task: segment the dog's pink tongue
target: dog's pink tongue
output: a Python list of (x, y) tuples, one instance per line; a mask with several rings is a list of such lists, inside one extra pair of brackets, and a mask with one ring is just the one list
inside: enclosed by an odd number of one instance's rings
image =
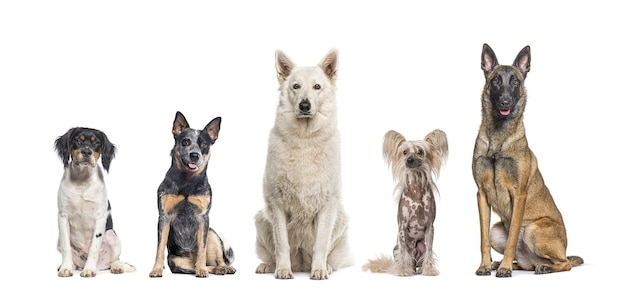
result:
[(501, 115), (506, 116), (510, 114), (510, 110), (509, 109), (503, 110), (505, 109), (501, 110), (500, 111)]
[(198, 166), (197, 165), (193, 163), (190, 163), (188, 164), (189, 168), (194, 169)]

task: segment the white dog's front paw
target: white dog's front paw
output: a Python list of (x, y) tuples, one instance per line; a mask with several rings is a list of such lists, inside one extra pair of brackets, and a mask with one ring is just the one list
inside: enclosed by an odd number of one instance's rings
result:
[(292, 270), (288, 269), (278, 268), (280, 269), (276, 269), (275, 274), (275, 278), (278, 279), (293, 279), (293, 274)]
[(310, 278), (314, 280), (324, 280), (329, 278), (330, 273), (331, 272), (324, 268), (319, 268), (321, 269), (315, 269), (311, 271), (311, 276)]
[(275, 265), (266, 263), (262, 263), (260, 264), (259, 264), (255, 272), (260, 274), (261, 273), (273, 273), (275, 270)]

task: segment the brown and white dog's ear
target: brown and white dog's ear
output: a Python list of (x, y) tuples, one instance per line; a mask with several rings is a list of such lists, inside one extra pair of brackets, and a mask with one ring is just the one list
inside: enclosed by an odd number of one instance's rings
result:
[(101, 144), (101, 161), (104, 169), (108, 172), (110, 167), (111, 162), (115, 156), (117, 148), (116, 147), (108, 138), (104, 132), (100, 131), (96, 131), (98, 135), (97, 138), (100, 140)]
[(279, 84), (282, 84), (288, 77), (293, 69), (296, 65), (285, 53), (280, 50), (276, 50), (275, 57), (275, 62), (277, 77)]
[(531, 59), (530, 52), (530, 46), (525, 46), (518, 54), (514, 61), (513, 66), (518, 68), (522, 73), (525, 79), (527, 74), (530, 70), (530, 63)]
[(338, 61), (338, 50), (334, 48), (328, 52), (320, 62), (318, 65), (333, 84), (334, 84), (335, 81), (337, 77)]
[(69, 164), (71, 156), (71, 146), (73, 133), (78, 129), (76, 128), (71, 128), (63, 135), (58, 137), (55, 141), (54, 147), (62, 162), (65, 169)]
[(444, 163), (447, 159), (448, 153), (448, 143), (447, 136), (445, 132), (439, 129), (435, 129), (426, 135), (424, 139), (430, 146), (430, 154), (427, 154), (427, 158), (436, 177), (438, 177), (440, 169)]
[(175, 119), (173, 123), (173, 127), (172, 131), (173, 135), (177, 135), (181, 133), (184, 129), (189, 128), (189, 124), (184, 116), (181, 112), (177, 111), (176, 114)]
[(205, 126), (204, 131), (206, 131), (214, 142), (218, 139), (220, 129), (221, 125), (221, 117), (216, 117)]
[(492, 70), (498, 65), (498, 61), (494, 52), (489, 45), (485, 43), (483, 45), (481, 57), (481, 68), (484, 72), (486, 78)]

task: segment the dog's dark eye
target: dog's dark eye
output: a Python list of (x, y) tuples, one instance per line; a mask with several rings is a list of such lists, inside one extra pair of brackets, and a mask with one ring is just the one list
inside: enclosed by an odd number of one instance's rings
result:
[(321, 89), (321, 85), (317, 84), (316, 83), (313, 87), (313, 89), (317, 90)]
[(202, 148), (206, 148), (208, 145), (208, 143), (204, 142), (203, 142), (200, 144)]
[(513, 78), (510, 82), (510, 84), (514, 86), (518, 86), (520, 82), (519, 80), (514, 78), (514, 80)]
[(419, 149), (421, 150), (418, 150), (417, 154), (418, 152), (418, 155), (421, 155), (419, 156), (423, 155), (423, 150)]
[(300, 85), (296, 83), (297, 84), (293, 84), (292, 88), (293, 86), (293, 89), (297, 89), (295, 90), (300, 89), (301, 86)]
[(185, 146), (189, 146), (191, 144), (191, 140), (189, 139), (183, 139), (182, 141), (182, 145)]
[(495, 78), (491, 80), (492, 85), (498, 85), (500, 84), (500, 80), (499, 78)]
[(406, 150), (404, 150), (403, 153), (403, 155), (407, 155), (408, 151)]

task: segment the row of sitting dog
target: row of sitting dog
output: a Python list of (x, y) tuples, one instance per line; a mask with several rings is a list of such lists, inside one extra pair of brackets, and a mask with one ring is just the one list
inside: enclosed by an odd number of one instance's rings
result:
[[(264, 207), (254, 216), (257, 233), (256, 248), (261, 264), (256, 268), (256, 273), (273, 273), (276, 279), (291, 279), (295, 272), (309, 272), (311, 279), (326, 280), (333, 271), (353, 264), (347, 239), (348, 219), (342, 205), (339, 136), (336, 107), (337, 50), (331, 49), (316, 66), (299, 67), (279, 49), (276, 53), (276, 68), (280, 94), (274, 125), (270, 133), (263, 187)], [(482, 260), (476, 275), (490, 275), (496, 269), (496, 277), (510, 277), (514, 269), (533, 270), (537, 274), (565, 271), (584, 263), (580, 256), (566, 256), (567, 240), (564, 222), (539, 171), (536, 158), (528, 146), (522, 119), (527, 97), (524, 81), (530, 69), (530, 47), (522, 48), (512, 66), (499, 64), (493, 51), (486, 43), (482, 49), (481, 64), (486, 80), (482, 96), (482, 121), (475, 144), (472, 169), (477, 188)], [(172, 130), (175, 142), (171, 154), (171, 165), (157, 191), (158, 235), (155, 263), (148, 276), (162, 278), (166, 251), (168, 267), (172, 273), (193, 274), (197, 277), (235, 273), (233, 249), (209, 226), (212, 192), (206, 173), (211, 147), (219, 137), (221, 118), (217, 116), (201, 130), (191, 128), (183, 114), (177, 111)], [(55, 140), (55, 147), (66, 168), (58, 192), (58, 248), (63, 258), (57, 276), (68, 277), (78, 268), (82, 277), (94, 277), (97, 271), (109, 269), (113, 274), (135, 271), (133, 265), (120, 261), (121, 245), (113, 226), (108, 198), (99, 161), (107, 172), (117, 149), (102, 131), (77, 126)], [(438, 188), (435, 182), (448, 156), (448, 141), (445, 131), (434, 129), (421, 140), (409, 140), (392, 129), (383, 136), (383, 157), (396, 183), (394, 191), (397, 205), (397, 241), (391, 255), (371, 259), (362, 268), (374, 272), (386, 272), (401, 276), (439, 274), (433, 247)], [(502, 219), (488, 229), (492, 209)], [(491, 248), (504, 256), (501, 262), (492, 261)]]

